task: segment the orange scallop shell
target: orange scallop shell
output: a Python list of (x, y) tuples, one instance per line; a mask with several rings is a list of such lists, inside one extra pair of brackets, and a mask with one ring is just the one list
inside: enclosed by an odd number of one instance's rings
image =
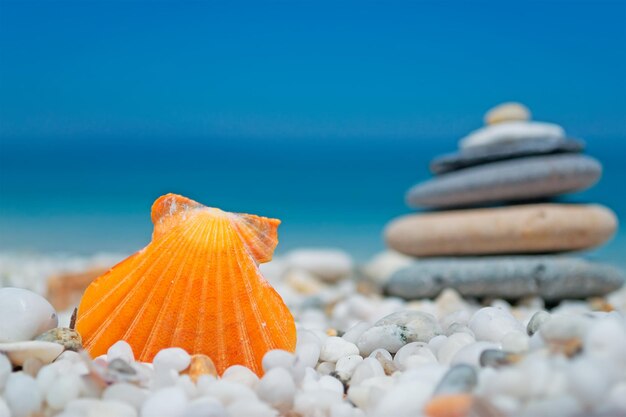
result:
[(261, 275), (257, 264), (270, 261), (277, 243), (277, 228), (281, 221), (254, 215), (231, 213), (205, 206), (181, 196), (169, 194), (158, 198), (152, 207), (153, 239), (145, 248), (121, 262), (89, 285), (80, 303), (76, 327), (83, 338), (84, 347), (94, 356), (104, 354), (111, 345), (119, 340), (125, 340), (131, 345), (138, 360), (150, 362), (159, 350), (169, 347), (180, 347), (192, 354), (206, 354), (213, 360), (220, 374), (228, 367), (235, 364), (247, 366), (258, 374), (262, 373), (261, 361), (264, 354), (271, 349), (295, 350), (296, 334), (294, 319), (280, 296)]

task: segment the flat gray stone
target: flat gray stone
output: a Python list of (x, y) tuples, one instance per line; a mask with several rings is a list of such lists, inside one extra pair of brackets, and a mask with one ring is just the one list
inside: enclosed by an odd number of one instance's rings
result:
[(529, 296), (540, 296), (546, 300), (553, 301), (569, 298), (582, 298), (604, 295), (619, 288), (624, 284), (625, 278), (623, 272), (611, 266), (591, 262), (578, 258), (555, 256), (506, 256), (500, 257), (444, 258), (415, 261), (412, 265), (396, 271), (390, 278), (385, 287), (387, 294), (407, 299), (435, 297), (445, 288), (453, 288), (463, 296), (474, 297), (495, 297), (513, 299)]
[(578, 153), (583, 151), (585, 146), (583, 141), (572, 139), (550, 138), (542, 138), (540, 139), (528, 139), (528, 140), (479, 146), (463, 149), (457, 152), (440, 156), (434, 159), (430, 164), (430, 169), (433, 174), (438, 175), (470, 167), (498, 161), (506, 160), (530, 156), (567, 153)]
[(416, 185), (407, 192), (406, 199), (408, 205), (412, 207), (439, 208), (461, 207), (511, 201), (519, 201), (549, 197), (582, 190), (590, 187), (598, 181), (602, 172), (602, 166), (598, 161), (588, 156), (572, 154), (562, 154), (558, 155), (536, 156), (490, 163), (449, 173)]

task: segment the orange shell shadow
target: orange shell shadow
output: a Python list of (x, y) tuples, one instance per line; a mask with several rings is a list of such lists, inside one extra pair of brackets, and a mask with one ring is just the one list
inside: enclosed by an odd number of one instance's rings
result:
[(78, 311), (77, 329), (83, 338), (84, 347), (94, 356), (105, 354), (110, 346), (118, 340), (125, 340), (131, 345), (138, 360), (150, 362), (159, 350), (169, 347), (180, 347), (192, 354), (206, 354), (213, 360), (220, 375), (228, 367), (235, 364), (247, 366), (258, 374), (262, 374), (261, 360), (266, 351), (273, 349), (295, 350), (296, 332), (294, 319), (280, 296), (261, 275), (257, 264), (269, 261), (278, 242), (277, 235), (279, 220), (252, 215), (232, 213), (204, 206), (182, 196), (168, 194), (156, 200), (151, 211), (154, 225), (153, 239), (146, 247), (118, 264), (90, 284), (82, 298)]

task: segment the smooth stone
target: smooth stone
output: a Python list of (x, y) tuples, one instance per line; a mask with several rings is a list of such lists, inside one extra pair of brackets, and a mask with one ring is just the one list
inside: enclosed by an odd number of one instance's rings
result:
[(386, 325), (373, 326), (361, 335), (357, 343), (358, 349), (358, 353), (364, 356), (369, 356), (375, 349), (382, 348), (391, 353), (395, 353), (409, 341), (406, 338), (405, 330), (402, 327), (395, 324), (390, 324)]
[(524, 329), (520, 322), (515, 319), (509, 311), (500, 308), (492, 307), (484, 307), (475, 312), (468, 324), (469, 328), (474, 334), (477, 340), (482, 340), (494, 342), (501, 342), (504, 337), (511, 331), (516, 331), (523, 332)]
[(208, 397), (202, 397), (194, 400), (189, 403), (185, 411), (184, 417), (228, 417), (227, 411), (219, 401), (214, 398)]
[(589, 262), (582, 259), (556, 256), (509, 256), (504, 257), (453, 258), (428, 259), (415, 261), (412, 266), (399, 271), (393, 275), (385, 289), (388, 294), (408, 299), (417, 299), (425, 297), (435, 297), (446, 288), (453, 288), (465, 297), (498, 297), (514, 299), (530, 296), (540, 296), (549, 302), (569, 298), (583, 298), (605, 294), (620, 288), (626, 279), (621, 271), (610, 266)]
[(551, 155), (533, 156), (490, 163), (472, 167), (442, 175), (415, 185), (406, 193), (406, 201), (409, 206), (415, 208), (446, 208), (463, 207), (546, 198), (583, 190), (592, 186), (601, 178), (602, 166), (597, 160), (588, 156), (575, 154), (557, 154)]
[(313, 368), (317, 365), (321, 351), (321, 347), (314, 343), (304, 343), (296, 346), (296, 357), (298, 362), (304, 366)]
[(0, 392), (2, 392), (5, 386), (6, 382), (12, 371), (12, 365), (8, 357), (0, 352)]
[(71, 374), (67, 374), (59, 377), (50, 388), (47, 392), (45, 398), (48, 405), (51, 409), (58, 410), (62, 410), (69, 402), (78, 398), (81, 392), (81, 389), (83, 385), (81, 378), (77, 375)]
[(17, 372), (10, 375), (7, 381), (3, 396), (10, 410), (13, 417), (28, 417), (40, 411), (41, 406), (43, 399), (42, 395), (34, 378), (21, 372)]
[(359, 354), (359, 348), (353, 343), (347, 341), (339, 337), (328, 337), (322, 346), (320, 354), (320, 360), (327, 362), (336, 362), (343, 357), (351, 355)]
[[(595, 205), (535, 204), (508, 207), (490, 208), (407, 215), (394, 220), (386, 227), (385, 236), (387, 244), (395, 250), (417, 257), (467, 255), (542, 253), (581, 250), (597, 246), (607, 241), (617, 230), (617, 220), (615, 214), (606, 207)], [(394, 272), (394, 277), (407, 268)]]
[(474, 367), (464, 364), (459, 364), (451, 367), (439, 383), (435, 389), (434, 395), (465, 393), (469, 393), (474, 390), (478, 383), (478, 376)]
[(306, 270), (324, 281), (331, 282), (335, 282), (350, 275), (354, 266), (352, 259), (346, 252), (336, 249), (300, 249), (289, 252), (285, 258), (290, 267)]
[(45, 364), (51, 363), (55, 359), (63, 352), (64, 347), (58, 343), (41, 341), (21, 341), (23, 342), (4, 343), (0, 343), (0, 353), (6, 354), (14, 366), (22, 366), (27, 359), (32, 358), (36, 358)]
[(259, 378), (253, 371), (246, 367), (241, 365), (232, 365), (223, 372), (222, 376), (222, 380), (231, 382), (239, 384), (245, 386), (249, 388), (255, 388), (259, 382)]
[(154, 368), (157, 371), (161, 370), (172, 369), (180, 373), (190, 365), (191, 357), (184, 349), (175, 347), (173, 348), (169, 348), (163, 349), (156, 354), (153, 360)]
[(551, 314), (546, 311), (540, 310), (533, 314), (533, 315), (529, 321), (526, 329), (528, 336), (531, 336), (537, 332), (544, 323), (551, 319)]
[(550, 138), (539, 138), (507, 143), (501, 143), (490, 145), (479, 146), (463, 149), (457, 152), (443, 155), (435, 158), (430, 164), (430, 170), (433, 174), (438, 175), (471, 167), (494, 162), (538, 155), (545, 155), (567, 153), (579, 153), (583, 151), (585, 146), (583, 141), (572, 139)]
[(107, 359), (109, 362), (115, 359), (121, 359), (128, 363), (133, 363), (135, 359), (133, 351), (131, 346), (124, 340), (120, 340), (115, 343), (108, 348), (107, 353)]
[(270, 368), (264, 375), (259, 382), (256, 391), (260, 399), (274, 407), (282, 413), (286, 413), (292, 406), (296, 391), (296, 385), (291, 375), (285, 368), (279, 367)]
[(397, 351), (393, 359), (395, 364), (398, 369), (403, 370), (413, 368), (427, 364), (437, 364), (437, 359), (436, 357), (426, 343), (420, 342), (413, 342), (405, 345)]
[(142, 405), (148, 397), (148, 391), (139, 387), (134, 384), (122, 382), (108, 386), (102, 393), (102, 399), (110, 401), (118, 401), (130, 405), (139, 411)]
[(483, 127), (472, 132), (459, 141), (459, 148), (466, 148), (498, 143), (519, 141), (523, 140), (539, 138), (565, 138), (565, 132), (563, 128), (557, 124), (542, 122), (520, 121), (509, 121)]
[(522, 357), (521, 355), (496, 349), (487, 349), (482, 351), (479, 358), (479, 362), (480, 366), (497, 368), (510, 365), (519, 362)]
[(140, 413), (142, 417), (173, 417), (182, 416), (188, 403), (188, 400), (183, 389), (177, 386), (163, 388), (151, 394), (151, 395), (142, 405)]
[(0, 288), (0, 321), (0, 343), (5, 342), (17, 342), (31, 340), (36, 336), (58, 326), (58, 317), (56, 311), (46, 299), (35, 293), (25, 289), (9, 287)]
[(531, 114), (529, 109), (523, 104), (516, 102), (506, 102), (493, 107), (487, 111), (484, 117), (484, 121), (486, 125), (491, 125), (503, 122), (514, 121), (526, 121), (531, 119)]
[(338, 360), (335, 367), (335, 374), (343, 381), (348, 381), (351, 377), (354, 371), (359, 364), (363, 361), (363, 357), (359, 355), (349, 355)]
[(403, 337), (407, 343), (414, 342), (427, 342), (434, 337), (442, 333), (442, 330), (437, 320), (433, 315), (419, 311), (407, 310), (393, 313), (379, 320), (374, 326), (396, 325), (401, 327)]
[(270, 370), (274, 368), (281, 368), (288, 369), (293, 366), (293, 365), (296, 360), (296, 356), (292, 353), (284, 350), (278, 349), (274, 349), (265, 353), (262, 360), (262, 367), (264, 372), (268, 372)]
[[(70, 401), (65, 408), (65, 412), (70, 413), (71, 416), (94, 416), (101, 417), (105, 416), (126, 417), (137, 417), (138, 414), (132, 406), (118, 401), (103, 401), (92, 398), (81, 398)], [(166, 417), (168, 414), (160, 414), (159, 417)], [(150, 414), (142, 414), (142, 417), (148, 417)]]

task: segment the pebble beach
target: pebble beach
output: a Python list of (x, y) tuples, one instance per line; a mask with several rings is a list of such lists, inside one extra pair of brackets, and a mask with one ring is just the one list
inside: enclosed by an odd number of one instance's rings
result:
[[(556, 197), (590, 188), (602, 178), (602, 163), (586, 153), (583, 140), (569, 138), (561, 125), (532, 121), (530, 110), (516, 102), (493, 107), (485, 116), (484, 126), (462, 138), (456, 151), (433, 158), (430, 168), (433, 177), (410, 188), (405, 197), (408, 206), (424, 210), (389, 220), (382, 235), (388, 249), (364, 261), (357, 261), (350, 253), (333, 247), (299, 248), (258, 264), (261, 274), (280, 296), (296, 322), (295, 351), (274, 349), (263, 353), (260, 372), (235, 363), (220, 372), (216, 358), (174, 346), (159, 350), (151, 361), (142, 361), (127, 341), (117, 340), (100, 355), (90, 355), (76, 324), (76, 309), (88, 286), (129, 254), (100, 254), (89, 256), (66, 256), (4, 252), (0, 256), (0, 417), (97, 417), (101, 416), (146, 417), (339, 417), (420, 416), (437, 417), (572, 416), (626, 416), (626, 293), (624, 271), (614, 266), (586, 258), (584, 252), (609, 242), (620, 223), (611, 209), (592, 202), (581, 204), (554, 201)], [(171, 226), (157, 218), (154, 232)], [(168, 216), (181, 207), (169, 206)], [(241, 339), (243, 351), (251, 340)], [(254, 326), (233, 321), (232, 326)], [(198, 298), (198, 292), (184, 296)]]

